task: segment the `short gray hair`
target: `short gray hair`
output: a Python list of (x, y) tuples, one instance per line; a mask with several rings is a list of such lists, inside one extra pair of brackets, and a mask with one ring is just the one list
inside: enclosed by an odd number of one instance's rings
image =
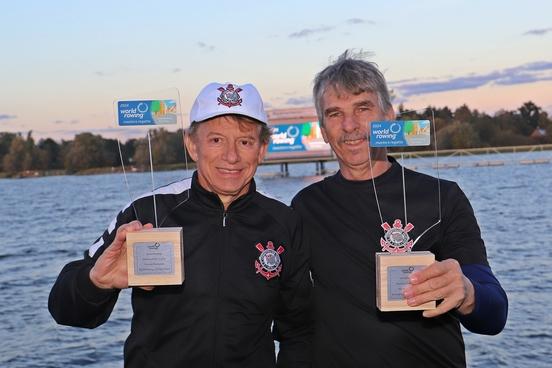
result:
[[(247, 116), (236, 114), (228, 114), (227, 116), (231, 117), (239, 124), (253, 124), (260, 125), (261, 129), (259, 137), (261, 143), (265, 144), (269, 143), (272, 132), (271, 128), (266, 124), (262, 122), (256, 120)], [(198, 126), (202, 123), (212, 119), (208, 119), (200, 122), (192, 122), (186, 133), (191, 137), (195, 136)]]
[(322, 127), (324, 124), (324, 115), (323, 96), (329, 86), (338, 90), (342, 90), (355, 95), (365, 92), (372, 92), (377, 95), (379, 106), (382, 112), (386, 112), (392, 107), (390, 95), (385, 79), (375, 63), (364, 60), (366, 53), (355, 53), (350, 50), (347, 50), (337, 58), (337, 60), (318, 73), (314, 80), (313, 95), (319, 121)]

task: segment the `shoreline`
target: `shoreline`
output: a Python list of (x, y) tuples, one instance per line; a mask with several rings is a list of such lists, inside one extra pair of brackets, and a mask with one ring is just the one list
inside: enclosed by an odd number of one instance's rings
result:
[[(455, 157), (478, 155), (531, 152), (540, 152), (552, 150), (552, 144), (542, 144), (538, 145), (487, 147), (460, 149), (449, 149), (436, 151), (438, 157)], [(122, 173), (122, 167), (101, 167), (87, 169), (74, 172), (65, 169), (47, 170), (28, 170), (12, 174), (4, 172), (0, 172), (0, 179), (21, 179), (51, 176), (76, 175), (94, 175)], [(271, 165), (283, 165), (309, 162), (315, 164), (321, 162), (336, 161), (335, 156), (314, 157), (273, 159), (261, 162), (260, 166)], [(157, 165), (154, 171), (163, 171), (186, 170), (186, 164), (184, 163)], [(416, 158), (429, 157), (434, 155), (434, 151), (429, 151), (406, 151), (402, 153), (405, 158)], [(149, 172), (149, 167), (143, 168), (135, 166), (130, 166), (125, 170), (130, 173)], [(493, 161), (482, 161), (482, 164), (475, 166), (496, 166), (500, 164)], [(397, 158), (401, 157), (401, 153), (395, 152), (388, 152), (388, 155)], [(196, 166), (194, 161), (188, 163), (188, 169), (195, 169)], [(523, 164), (536, 163), (549, 163), (547, 162), (519, 162)]]
[[(119, 174), (123, 172), (122, 167), (105, 167), (101, 168), (94, 168), (82, 170), (74, 172), (62, 169), (50, 170), (28, 170), (12, 174), (0, 172), (0, 179), (24, 179), (54, 176), (81, 176), (90, 175), (113, 174)], [(186, 164), (171, 164), (169, 165), (161, 165), (156, 168), (155, 171), (165, 171), (186, 170)], [(127, 173), (134, 173), (149, 172), (150, 168), (145, 168), (145, 169), (132, 166), (125, 169)], [(188, 169), (195, 169), (195, 162), (188, 163)]]

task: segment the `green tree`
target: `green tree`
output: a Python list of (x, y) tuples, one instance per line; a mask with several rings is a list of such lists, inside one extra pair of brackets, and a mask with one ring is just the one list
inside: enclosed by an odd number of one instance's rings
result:
[(454, 113), (454, 117), (455, 121), (464, 122), (471, 122), (473, 118), (473, 116), (472, 112), (466, 104), (464, 104), (456, 109)]
[(522, 132), (527, 134), (523, 135), (529, 135), (539, 126), (539, 122), (541, 113), (541, 108), (536, 105), (533, 102), (529, 101), (523, 104), (518, 110), (521, 116), (522, 121), (526, 127), (522, 128)]
[(12, 139), (10, 143), (10, 147), (8, 152), (3, 158), (3, 168), (5, 172), (10, 173), (15, 173), (19, 172), (23, 170), (23, 159), (25, 155), (26, 147), (26, 143), (19, 133)]
[(72, 172), (93, 168), (96, 168), (105, 166), (103, 147), (103, 140), (101, 136), (86, 132), (76, 135), (74, 140), (70, 143), (69, 148), (65, 156), (65, 168)]
[(11, 143), (13, 139), (17, 136), (15, 133), (1, 132), (0, 133), (0, 171), (5, 171), (3, 165), (3, 159), (4, 157), (10, 150)]
[(441, 149), (456, 149), (480, 147), (480, 140), (473, 126), (465, 122), (459, 122), (457, 121), (441, 129), (437, 134), (438, 148)]
[(25, 170), (35, 170), (39, 168), (38, 150), (32, 137), (32, 131), (28, 131), (25, 143), (25, 151), (23, 156), (22, 169)]
[(62, 163), (60, 155), (61, 151), (60, 145), (51, 138), (48, 138), (40, 140), (37, 146), (39, 151), (39, 167), (44, 170), (58, 169), (62, 169)]
[(116, 139), (103, 139), (102, 137), (103, 143), (103, 150), (104, 156), (103, 161), (105, 166), (109, 166), (114, 167), (120, 166), (120, 158), (118, 144)]
[(478, 133), (480, 142), (482, 146), (491, 146), (490, 142), (494, 140), (496, 135), (498, 134), (499, 129), (495, 121), (491, 117), (487, 115), (483, 115), (475, 119), (473, 126), (475, 131)]
[[(159, 165), (180, 163), (184, 163), (184, 150), (182, 138), (182, 131), (170, 132), (162, 128), (160, 129), (150, 131), (151, 143), (151, 152), (154, 166)], [(137, 140), (135, 147), (135, 152), (133, 157), (133, 161), (142, 168), (149, 167), (149, 151), (147, 138)]]

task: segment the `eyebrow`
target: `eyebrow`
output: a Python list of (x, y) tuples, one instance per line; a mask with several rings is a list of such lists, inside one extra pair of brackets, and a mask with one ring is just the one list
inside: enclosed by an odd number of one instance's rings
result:
[[(256, 138), (255, 134), (249, 133), (245, 133), (243, 134), (238, 136), (237, 138), (240, 139), (246, 138), (247, 139), (254, 139)], [(207, 132), (207, 137), (217, 136), (221, 136), (225, 137), (224, 132), (212, 131), (208, 133)]]
[[(354, 107), (366, 106), (371, 108), (375, 107), (375, 105), (372, 101), (368, 100), (362, 100), (353, 104), (353, 108)], [(333, 112), (342, 110), (338, 107), (330, 107), (324, 110), (324, 114), (325, 116)]]
[(335, 112), (341, 110), (337, 107), (330, 107), (332, 108), (328, 108), (324, 110), (324, 114), (325, 116), (333, 112)]
[(369, 100), (363, 100), (354, 104), (354, 107), (364, 106), (373, 107), (375, 106), (373, 102)]

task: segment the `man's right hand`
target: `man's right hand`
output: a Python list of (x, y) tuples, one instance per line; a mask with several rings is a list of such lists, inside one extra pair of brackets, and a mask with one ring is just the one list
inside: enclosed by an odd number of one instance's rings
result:
[[(126, 236), (127, 232), (133, 232), (153, 228), (152, 224), (143, 225), (138, 221), (133, 221), (129, 223), (121, 225), (117, 230), (115, 238), (98, 259), (90, 271), (90, 278), (93, 284), (102, 289), (121, 289), (128, 288), (128, 278), (126, 252)], [(143, 288), (149, 290), (154, 289), (151, 287)]]

